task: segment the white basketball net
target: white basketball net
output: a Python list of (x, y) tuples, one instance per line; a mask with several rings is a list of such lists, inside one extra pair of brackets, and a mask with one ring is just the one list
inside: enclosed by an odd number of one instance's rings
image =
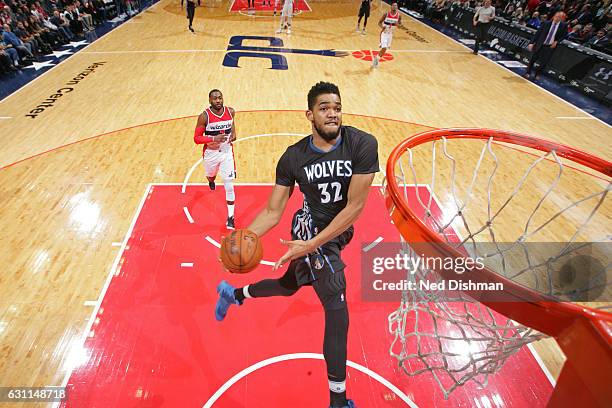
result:
[[(596, 289), (600, 292), (610, 290), (606, 279), (610, 269), (609, 261), (587, 278), (575, 283), (561, 286), (558, 275), (559, 262), (563, 263), (585, 248), (584, 233), (589, 224), (595, 221), (612, 186), (609, 180), (596, 184), (596, 190), (576, 198), (543, 217), (538, 212), (558, 193), (557, 188), (567, 167), (554, 151), (538, 154), (514, 185), (506, 187), (507, 193), (503, 198), (492, 199), (500, 163), (494, 149), (507, 149), (508, 145), (495, 143), (492, 138), (484, 142), (470, 179), (465, 180), (467, 160), (458, 160), (449, 153), (447, 138), (431, 142), (429, 155), (431, 175), (427, 180), (418, 179), (417, 172), (429, 166), (420, 162), (416, 165), (412, 150), (408, 149), (396, 164), (395, 176), (411, 209), (418, 208), (423, 214), (422, 221), (445, 239), (448, 245), (466, 251), (472, 256), (485, 257), (487, 267), (510, 279), (541, 293), (570, 300)], [(462, 295), (441, 291), (417, 290), (403, 292), (400, 307), (388, 316), (389, 331), (394, 337), (389, 353), (398, 360), (399, 366), (408, 376), (430, 373), (441, 388), (446, 399), (457, 387), (471, 381), (486, 387), (489, 375), (499, 371), (508, 358), (519, 351), (522, 346), (544, 337), (541, 333), (517, 323)], [(510, 241), (499, 242), (500, 230), (498, 222), (504, 213), (520, 195), (521, 190), (534, 175), (539, 166), (552, 166), (553, 172), (545, 187), (540, 186), (540, 197), (532, 199), (530, 215), (523, 212), (516, 217), (518, 234)], [(567, 217), (573, 217), (575, 223), (552, 254), (530, 253), (527, 242), (539, 233), (550, 228), (556, 222), (566, 222)], [(444, 209), (444, 220), (435, 219), (436, 191), (440, 182), (450, 183)], [(444, 280), (436, 272), (422, 268), (415, 273), (407, 275), (408, 280), (416, 283), (420, 280), (438, 282)], [(408, 193), (409, 187), (416, 188), (425, 181), (432, 193), (427, 196), (417, 193), (416, 199)], [(480, 218), (480, 224), (476, 225), (469, 212), (475, 205), (485, 216)], [(402, 252), (416, 258), (416, 252), (402, 239)], [(439, 167), (444, 167), (450, 178), (442, 179), (435, 173)], [(437, 145), (441, 144), (443, 166), (436, 162)], [(486, 203), (473, 199), (478, 185)], [(606, 233), (592, 241), (610, 242), (610, 235)], [(463, 179), (457, 176), (459, 166), (463, 166)], [(570, 213), (579, 208), (580, 217)], [(464, 181), (462, 188), (457, 185), (457, 180)], [(407, 160), (409, 172), (403, 171)], [(427, 146), (416, 146), (422, 152)], [(523, 155), (523, 159), (530, 159), (530, 155)], [(460, 233), (452, 237), (459, 228)]]

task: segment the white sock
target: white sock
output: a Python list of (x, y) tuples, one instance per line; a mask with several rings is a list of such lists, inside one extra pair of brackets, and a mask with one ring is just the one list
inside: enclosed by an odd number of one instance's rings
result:
[(228, 212), (228, 217), (233, 217), (234, 215), (234, 209), (235, 205), (233, 204), (227, 204)]

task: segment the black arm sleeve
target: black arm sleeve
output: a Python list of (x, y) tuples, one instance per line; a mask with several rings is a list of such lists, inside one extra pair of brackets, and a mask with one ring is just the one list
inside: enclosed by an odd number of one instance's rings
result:
[(276, 169), (276, 184), (289, 187), (293, 186), (295, 183), (295, 175), (293, 170), (293, 166), (290, 158), (290, 154), (289, 150), (286, 150), (278, 161)]
[(370, 134), (362, 133), (358, 141), (352, 162), (353, 174), (371, 174), (379, 171), (378, 150), (377, 152), (378, 144), (376, 138)]

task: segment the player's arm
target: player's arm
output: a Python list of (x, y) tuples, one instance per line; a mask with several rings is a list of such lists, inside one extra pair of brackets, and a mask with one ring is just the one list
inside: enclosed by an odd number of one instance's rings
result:
[(398, 26), (404, 29), (405, 29), (407, 28), (403, 25), (402, 21), (401, 12), (398, 18)]
[(256, 217), (253, 222), (249, 225), (248, 229), (261, 237), (280, 222), (282, 216), (289, 198), (292, 187), (275, 184), (272, 192), (269, 198), (267, 205)]
[(207, 117), (205, 113), (201, 113), (198, 117), (194, 134), (194, 142), (197, 144), (204, 144), (214, 142), (223, 142), (228, 139), (226, 135), (205, 136), (204, 133), (207, 123)]
[(285, 263), (314, 252), (320, 247), (346, 230), (355, 222), (361, 213), (366, 203), (370, 187), (374, 179), (375, 173), (369, 174), (353, 174), (351, 180), (348, 191), (347, 204), (344, 209), (337, 214), (327, 227), (317, 234), (313, 239), (306, 241), (297, 240), (293, 241), (287, 241), (281, 240), (281, 242), (290, 248), (277, 262), (274, 267), (274, 271)]
[(235, 141), (237, 137), (236, 135), (235, 116), (235, 111), (233, 108), (229, 108), (229, 110), (231, 114), (233, 119), (231, 136), (230, 137), (229, 141), (232, 142), (234, 142)]

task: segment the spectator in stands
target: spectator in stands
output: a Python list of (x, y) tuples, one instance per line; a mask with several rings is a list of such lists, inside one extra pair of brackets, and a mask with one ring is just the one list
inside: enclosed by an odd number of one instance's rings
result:
[(537, 31), (532, 41), (528, 46), (529, 51), (533, 52), (532, 56), (529, 62), (525, 76), (526, 78), (530, 78), (532, 68), (536, 62), (539, 62), (539, 66), (536, 70), (535, 75), (536, 79), (538, 79), (542, 71), (550, 60), (558, 43), (564, 39), (567, 34), (567, 24), (562, 20), (566, 17), (563, 12), (558, 12), (554, 14), (552, 21), (545, 22)]
[(69, 40), (66, 34), (57, 26), (52, 23), (49, 18), (45, 18), (40, 21), (43, 27), (47, 29), (56, 36), (57, 40), (59, 43), (58, 45), (64, 44), (68, 42)]
[(70, 40), (74, 38), (74, 35), (70, 29), (68, 21), (62, 16), (58, 10), (53, 11), (53, 17), (50, 18), (51, 23), (57, 26), (60, 31)]
[(583, 44), (589, 41), (593, 35), (593, 25), (594, 24), (590, 23), (584, 26), (576, 35), (572, 37), (572, 41), (578, 43)]
[(78, 11), (73, 4), (67, 6), (63, 16), (69, 23), (70, 30), (77, 36), (82, 38), (84, 35), (84, 28), (82, 20)]
[(28, 22), (30, 34), (35, 35), (38, 40), (39, 37), (43, 44), (47, 44), (50, 48), (61, 45), (59, 40), (59, 36), (54, 32), (45, 27), (41, 22), (41, 20), (34, 15), (31, 15)]
[(76, 0), (74, 4), (76, 9), (78, 12), (82, 22), (83, 22), (85, 32), (86, 31), (90, 31), (94, 30), (94, 27), (93, 18), (85, 9), (83, 5), (80, 1)]
[(11, 47), (17, 50), (21, 60), (25, 60), (27, 59), (32, 60), (35, 58), (32, 52), (31, 45), (25, 43), (16, 36), (11, 30), (9, 25), (5, 24), (0, 32), (3, 41), (7, 47)]
[(94, 4), (92, 2), (85, 0), (83, 4), (83, 10), (92, 17), (94, 26), (98, 26), (102, 24), (101, 17), (101, 16)]
[(593, 18), (591, 11), (591, 7), (590, 4), (585, 4), (582, 8), (580, 12), (576, 17), (575, 19), (577, 20), (579, 24), (584, 25), (588, 23), (592, 22)]
[(503, 17), (510, 20), (512, 17), (515, 11), (515, 4), (511, 2), (508, 2), (506, 6), (503, 10), (502, 15)]
[[(16, 69), (20, 68), (19, 67), (19, 58), (16, 49), (6, 45), (4, 41), (0, 41), (0, 53), (7, 56), (11, 62), (11, 65)], [(0, 30), (2, 30), (1, 26)]]
[(539, 14), (537, 11), (533, 13), (531, 17), (527, 22), (527, 26), (531, 27), (532, 28), (537, 29), (540, 27), (541, 23), (539, 16)]
[(22, 40), (22, 42), (30, 46), (30, 51), (35, 54), (38, 53), (50, 52), (50, 46), (47, 50), (43, 41), (28, 30), (26, 28), (23, 23), (27, 24), (27, 22), (18, 22), (16, 28), (12, 30), (14, 34)]
[(534, 13), (532, 12), (536, 11), (540, 3), (540, 0), (528, 0), (527, 7), (529, 13)]
[(98, 13), (101, 22), (103, 23), (108, 17), (108, 15), (110, 15), (109, 11), (114, 7), (113, 3), (106, 4), (101, 0), (93, 0), (92, 2)]
[(591, 38), (585, 45), (592, 48), (606, 51), (605, 50), (608, 46), (610, 44), (610, 40), (609, 35), (608, 36), (603, 28), (597, 31), (596, 35)]
[(512, 20), (515, 21), (525, 20), (525, 15), (522, 8), (521, 7), (517, 7), (512, 16)]
[(36, 11), (39, 15), (38, 17), (41, 19), (50, 17), (49, 16), (49, 13), (42, 7), (39, 1), (35, 1), (33, 6)]
[(8, 6), (4, 6), (4, 8), (0, 13), (0, 23), (1, 25), (8, 24), (12, 24), (12, 19), (10, 9)]
[(446, 0), (436, 0), (433, 6), (432, 10), (432, 14), (431, 14), (433, 22), (439, 23), (444, 22), (444, 18), (446, 13), (447, 6), (446, 4)]
[(17, 71), (17, 68), (14, 66), (10, 57), (2, 48), (2, 46), (0, 46), (0, 73), (2, 74), (6, 74), (11, 73)]
[(58, 10), (54, 10), (53, 15), (50, 19), (51, 23), (57, 26), (59, 30), (63, 32), (69, 40), (73, 39), (75, 35), (70, 29), (69, 22), (62, 16)]

